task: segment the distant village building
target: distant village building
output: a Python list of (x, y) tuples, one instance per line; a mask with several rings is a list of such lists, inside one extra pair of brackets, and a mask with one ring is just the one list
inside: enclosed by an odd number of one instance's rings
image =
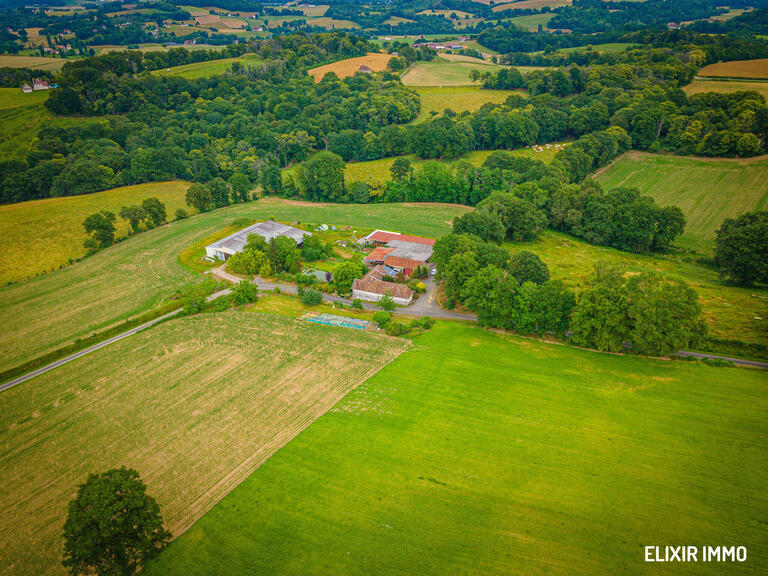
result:
[(33, 88), (30, 84), (26, 83), (24, 83), (21, 88), (23, 93), (29, 93), (33, 92)]
[(242, 252), (247, 244), (249, 236), (253, 234), (259, 235), (267, 242), (277, 237), (287, 237), (293, 239), (299, 247), (303, 244), (304, 236), (311, 236), (312, 233), (270, 220), (266, 222), (257, 223), (206, 246), (206, 256), (220, 260), (227, 260), (236, 253)]
[(37, 91), (38, 90), (48, 90), (52, 87), (47, 83), (49, 82), (42, 80), (38, 78), (34, 78), (32, 86), (33, 90)]
[(362, 73), (369, 74), (373, 72), (373, 70), (368, 66), (364, 64), (358, 68), (358, 71)]

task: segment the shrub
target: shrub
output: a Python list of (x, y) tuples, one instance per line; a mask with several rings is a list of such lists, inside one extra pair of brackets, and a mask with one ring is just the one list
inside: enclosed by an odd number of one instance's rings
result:
[(182, 208), (180, 208), (176, 210), (175, 215), (176, 219), (178, 220), (187, 218), (189, 216), (187, 212), (187, 211)]
[(313, 289), (309, 288), (304, 290), (303, 294), (301, 296), (301, 300), (304, 305), (309, 306), (315, 306), (321, 303), (322, 299), (321, 293)]
[(389, 312), (385, 311), (376, 311), (373, 316), (373, 321), (380, 327), (382, 327), (389, 323), (391, 316)]
[(405, 334), (409, 331), (409, 327), (402, 323), (398, 322), (388, 322), (384, 327), (385, 333), (391, 336), (400, 336)]
[(242, 305), (253, 302), (258, 301), (258, 287), (253, 283), (246, 281), (240, 281), (232, 288), (232, 301), (237, 305)]
[(357, 298), (353, 300), (352, 304), (352, 308), (354, 309), (361, 310), (363, 309), (363, 305), (362, 301), (358, 298)]

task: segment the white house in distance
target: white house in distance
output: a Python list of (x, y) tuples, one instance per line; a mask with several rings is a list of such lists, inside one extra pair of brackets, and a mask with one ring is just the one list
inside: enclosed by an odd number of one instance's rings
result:
[(276, 237), (284, 236), (293, 239), (300, 247), (303, 243), (304, 236), (312, 236), (309, 232), (270, 220), (266, 222), (256, 223), (207, 246), (206, 251), (207, 257), (225, 261), (232, 255), (243, 251), (251, 234), (259, 235), (267, 242)]

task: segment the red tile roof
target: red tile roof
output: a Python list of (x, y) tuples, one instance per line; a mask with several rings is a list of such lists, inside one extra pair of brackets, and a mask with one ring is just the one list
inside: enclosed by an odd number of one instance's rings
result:
[(435, 239), (406, 235), (378, 230), (368, 236), (368, 240), (375, 242), (387, 243), (393, 240), (400, 240), (400, 241), (433, 246), (435, 242)]
[(422, 261), (406, 258), (388, 255), (384, 258), (384, 263), (388, 266), (399, 268), (406, 268), (412, 270), (423, 264)]
[(396, 248), (377, 247), (362, 259), (365, 262), (369, 261), (372, 262), (383, 262), (387, 254), (393, 252)]

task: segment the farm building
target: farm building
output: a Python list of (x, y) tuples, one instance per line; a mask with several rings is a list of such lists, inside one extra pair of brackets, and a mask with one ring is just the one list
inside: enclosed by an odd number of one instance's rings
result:
[(31, 85), (27, 83), (23, 83), (21, 89), (23, 93), (29, 93), (33, 92), (33, 89)]
[(371, 74), (372, 73), (372, 69), (368, 66), (364, 64), (363, 63), (358, 69), (359, 72), (367, 74)]
[(385, 266), (378, 265), (374, 268), (364, 277), (353, 281), (352, 288), (353, 298), (369, 301), (376, 302), (383, 298), (385, 294), (389, 294), (396, 304), (405, 306), (411, 303), (413, 296), (413, 291), (405, 285), (382, 280), (383, 277), (391, 275), (392, 269)]
[(427, 263), (433, 252), (434, 239), (418, 237), (379, 230), (377, 230), (365, 237), (365, 243), (377, 247), (363, 258), (363, 262), (369, 265), (386, 265), (394, 269), (398, 272), (402, 270), (406, 275), (410, 275), (414, 269)]
[(310, 232), (305, 231), (277, 222), (270, 220), (270, 221), (254, 224), (248, 227), (211, 244), (206, 247), (206, 255), (211, 258), (215, 258), (219, 260), (226, 260), (235, 253), (242, 252), (246, 245), (248, 240), (248, 236), (255, 234), (262, 237), (267, 243), (274, 238), (283, 236), (293, 239), (300, 247), (303, 243), (304, 236), (312, 236)]

